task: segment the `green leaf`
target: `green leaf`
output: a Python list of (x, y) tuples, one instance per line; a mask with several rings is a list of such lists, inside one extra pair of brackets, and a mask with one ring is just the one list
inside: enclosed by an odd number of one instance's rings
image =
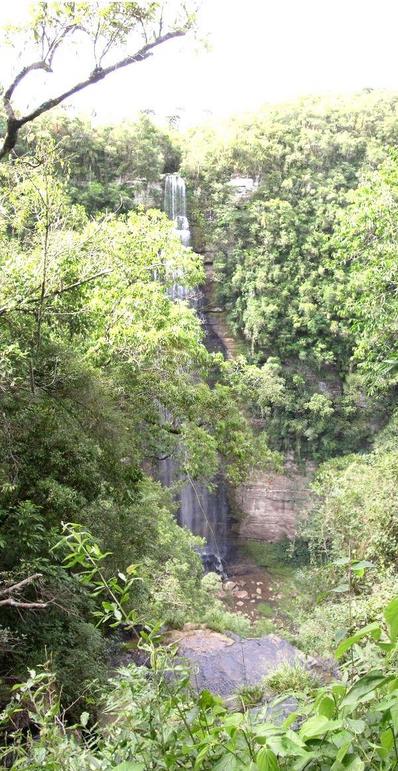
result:
[[(208, 690), (203, 690), (200, 694), (198, 702), (199, 706), (204, 709), (212, 707), (219, 703), (221, 701)], [(239, 714), (239, 718), (243, 719), (243, 715)], [(231, 720), (232, 716), (227, 719)]]
[(258, 754), (256, 760), (257, 766), (260, 771), (278, 771), (280, 768), (276, 756), (272, 750), (266, 748), (262, 748)]
[(295, 771), (302, 771), (309, 766), (309, 762), (313, 759), (318, 758), (318, 753), (314, 752), (305, 752), (300, 759), (295, 761), (291, 768)]
[(289, 730), (284, 734), (281, 732), (269, 735), (267, 741), (268, 745), (274, 752), (277, 756), (285, 757), (292, 754), (295, 757), (300, 757), (306, 754), (305, 746), (300, 736)]
[(299, 715), (299, 713), (297, 712), (291, 712), (286, 718), (283, 722), (283, 727), (287, 729), (288, 728), (294, 723)]
[(394, 705), (396, 706), (391, 707), (390, 712), (392, 725), (394, 729), (395, 732), (398, 732), (398, 704)]
[(336, 760), (332, 767), (333, 771), (338, 768), (338, 765), (341, 764), (351, 746), (351, 741), (347, 741), (339, 748), (337, 753), (336, 756)]
[(383, 651), (387, 653), (391, 652), (391, 651), (395, 650), (396, 644), (392, 642), (391, 643), (387, 643), (382, 641), (377, 641), (377, 646)]
[(339, 750), (348, 743), (350, 747), (352, 740), (352, 734), (347, 730), (344, 729), (335, 733), (330, 736), (330, 740)]
[(333, 695), (338, 699), (339, 699), (344, 696), (347, 691), (347, 686), (341, 683), (334, 683), (331, 688)]
[(145, 767), (144, 765), (140, 763), (127, 761), (122, 763), (115, 767), (113, 767), (113, 771), (144, 771)]
[(338, 646), (335, 652), (335, 655), (337, 659), (341, 658), (346, 652), (352, 648), (352, 646), (365, 637), (371, 634), (380, 632), (380, 625), (376, 622), (371, 623), (350, 637), (342, 641)]
[(357, 756), (350, 756), (349, 761), (345, 764), (345, 768), (349, 770), (350, 771), (362, 771), (365, 769), (365, 765), (363, 761)]
[(309, 719), (302, 725), (299, 733), (302, 738), (306, 740), (321, 736), (330, 731), (334, 731), (340, 729), (343, 725), (341, 720), (329, 720), (320, 714), (319, 716), (315, 716)]
[(388, 628), (389, 636), (392, 642), (396, 641), (398, 637), (398, 597), (396, 597), (387, 605), (384, 611), (384, 617), (386, 621)]
[(363, 561), (354, 562), (352, 565), (352, 570), (356, 573), (359, 571), (364, 571), (362, 570), (369, 569), (377, 567), (372, 562), (365, 560), (361, 560)]
[(340, 706), (343, 707), (355, 705), (370, 693), (393, 679), (393, 676), (385, 677), (383, 673), (379, 671), (374, 671), (360, 678), (351, 688), (343, 699)]
[(80, 717), (80, 724), (84, 727), (86, 727), (90, 716), (88, 712), (83, 712)]
[(327, 718), (332, 718), (335, 712), (335, 703), (333, 698), (327, 695), (324, 695), (319, 702), (317, 710), (319, 715), (321, 715)]
[(341, 584), (336, 587), (332, 589), (332, 592), (337, 593), (344, 593), (349, 591), (350, 589), (350, 587), (348, 583), (343, 583), (345, 584)]
[(394, 737), (392, 729), (390, 727), (383, 731), (380, 735), (380, 742), (382, 747), (388, 752), (390, 752), (393, 746), (394, 741)]
[(350, 731), (354, 733), (355, 734), (359, 734), (363, 733), (366, 727), (366, 723), (363, 720), (359, 719), (353, 720), (355, 719), (347, 719), (346, 724)]
[(249, 768), (255, 768), (254, 763), (253, 766), (248, 767), (246, 763), (242, 764), (240, 760), (229, 753), (224, 756), (215, 764), (210, 767), (215, 771), (249, 771)]

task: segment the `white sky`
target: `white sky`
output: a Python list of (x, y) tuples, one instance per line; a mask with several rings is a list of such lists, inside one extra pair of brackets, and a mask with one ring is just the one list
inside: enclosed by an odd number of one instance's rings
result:
[[(184, 114), (184, 124), (192, 124), (212, 115), (219, 116), (253, 110), (266, 102), (284, 101), (307, 93), (343, 92), (360, 90), (365, 87), (382, 88), (398, 90), (398, 0), (204, 0), (200, 21), (201, 30), (209, 35), (212, 49), (209, 53), (189, 41), (176, 40), (169, 43), (150, 60), (114, 74), (105, 81), (74, 97), (71, 104), (76, 112), (95, 113), (99, 121), (115, 121), (133, 117), (141, 109), (152, 109), (160, 115)], [(61, 57), (58, 64), (63, 73), (51, 76), (52, 90), (65, 85), (70, 77), (87, 75), (86, 68), (81, 71), (82, 57), (71, 47), (67, 58)], [(29, 0), (0, 0), (0, 25), (22, 15)], [(42, 93), (38, 75), (33, 73), (28, 92), (40, 97)], [(0, 77), (9, 62), (7, 53), (0, 51)]]

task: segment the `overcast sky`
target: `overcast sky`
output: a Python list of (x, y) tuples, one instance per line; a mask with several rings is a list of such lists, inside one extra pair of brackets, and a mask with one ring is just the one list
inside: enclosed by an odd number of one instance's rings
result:
[[(283, 101), (309, 93), (342, 92), (359, 90), (365, 87), (398, 89), (398, 1), (393, 0), (204, 0), (200, 21), (201, 30), (209, 36), (211, 51), (207, 52), (191, 41), (171, 41), (150, 60), (115, 74), (71, 100), (74, 110), (90, 114), (94, 110), (99, 121), (114, 121), (135, 116), (140, 109), (152, 109), (161, 115), (183, 113), (185, 124), (191, 124), (212, 115), (216, 117), (255, 109), (268, 101)], [(58, 62), (62, 74), (51, 76), (54, 89), (67, 83), (70, 77), (86, 75), (81, 70), (82, 56), (72, 48)], [(0, 22), (4, 23), (24, 13), (29, 0), (0, 0)], [(30, 100), (33, 107), (32, 92), (41, 96), (40, 77), (33, 73), (29, 88)], [(9, 62), (7, 53), (0, 50), (0, 77)]]

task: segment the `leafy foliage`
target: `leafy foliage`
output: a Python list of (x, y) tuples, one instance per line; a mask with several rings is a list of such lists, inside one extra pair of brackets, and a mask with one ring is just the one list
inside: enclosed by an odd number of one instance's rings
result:
[[(83, 653), (76, 656), (76, 678), (82, 683), (93, 674), (94, 653), (102, 644), (92, 624), (92, 610), (98, 598), (85, 602), (85, 590), (69, 580), (53, 553), (63, 522), (73, 521), (90, 530), (106, 556), (103, 575), (109, 578), (120, 566), (139, 562), (142, 580), (134, 584), (132, 607), (141, 621), (184, 621), (199, 590), (202, 570), (197, 550), (198, 540), (176, 524), (173, 496), (154, 479), (159, 458), (174, 455), (187, 477), (209, 482), (222, 466), (228, 479), (239, 481), (260, 455), (248, 421), (241, 410), (235, 388), (221, 372), (220, 359), (206, 352), (200, 320), (186, 302), (171, 299), (175, 276), (190, 291), (204, 276), (199, 258), (181, 244), (166, 216), (156, 209), (120, 215), (107, 214), (90, 218), (82, 205), (73, 205), (59, 173), (60, 158), (51, 140), (39, 138), (32, 164), (21, 158), (0, 169), (3, 181), (0, 221), (0, 259), (3, 279), (0, 291), (1, 398), (0, 499), (1, 568), (7, 580), (41, 573), (40, 583), (30, 587), (26, 600), (42, 599), (48, 607), (39, 618), (21, 620), (16, 610), (8, 607), (4, 623), (12, 634), (21, 628), (29, 633), (11, 653), (16, 668), (26, 655), (33, 663), (44, 659), (46, 645), (54, 652), (54, 667), (66, 693), (73, 695), (72, 658), (62, 653), (65, 642)], [(2, 666), (9, 666), (10, 652), (6, 644)]]
[(264, 680), (264, 684), (277, 694), (285, 694), (291, 692), (304, 694), (314, 689), (320, 683), (315, 674), (310, 671), (301, 663), (296, 662), (292, 664), (286, 663), (280, 665), (267, 676)]
[(314, 485), (315, 490), (319, 497), (313, 513), (305, 526), (305, 535), (314, 554), (335, 560), (349, 552), (358, 560), (371, 560), (381, 567), (395, 566), (397, 549), (397, 480), (398, 472), (395, 442), (391, 446), (390, 435), (396, 431), (396, 415), (384, 432), (379, 433), (376, 445), (371, 453), (354, 455), (328, 461), (321, 466)]
[[(297, 769), (348, 768), (362, 770), (366, 768), (393, 769), (397, 761), (396, 743), (397, 681), (394, 663), (397, 634), (397, 598), (385, 608), (385, 623), (372, 629), (373, 645), (382, 651), (382, 663), (379, 669), (368, 668), (358, 660), (358, 672), (351, 680), (344, 678), (307, 694), (299, 691), (297, 709), (279, 726), (274, 725), (268, 705), (257, 714), (228, 712), (220, 699), (205, 691), (195, 696), (189, 689), (187, 675), (170, 660), (170, 651), (158, 647), (153, 637), (145, 633), (141, 645), (151, 657), (150, 673), (134, 666), (121, 670), (110, 684), (104, 710), (110, 719), (105, 727), (88, 728), (89, 712), (82, 713), (76, 726), (59, 731), (60, 711), (59, 701), (54, 692), (54, 682), (49, 672), (31, 672), (29, 680), (16, 688), (16, 696), (4, 713), (4, 721), (15, 720), (20, 710), (27, 705), (41, 733), (38, 741), (24, 740), (21, 731), (14, 732), (12, 747), (7, 747), (2, 755), (12, 759), (12, 768), (46, 768), (56, 770), (62, 768), (113, 768), (141, 771), (151, 767), (163, 768), (232, 769)], [(355, 645), (355, 641), (347, 641), (347, 647)], [(177, 676), (170, 680), (170, 670)]]
[[(218, 286), (218, 296), (236, 333), (244, 337), (253, 362), (276, 366), (283, 391), (270, 407), (268, 431), (276, 447), (321, 460), (339, 452), (354, 451), (369, 438), (369, 423), (379, 411), (388, 411), (395, 374), (395, 320), (397, 312), (395, 284), (395, 161), (392, 157), (397, 135), (397, 97), (375, 93), (327, 101), (312, 97), (292, 105), (268, 108), (255, 116), (233, 120), (226, 126), (193, 130), (186, 145), (184, 168), (191, 181), (191, 212), (198, 246), (213, 256)], [(374, 396), (384, 385), (384, 402)], [(373, 400), (363, 397), (365, 392), (373, 393)]]

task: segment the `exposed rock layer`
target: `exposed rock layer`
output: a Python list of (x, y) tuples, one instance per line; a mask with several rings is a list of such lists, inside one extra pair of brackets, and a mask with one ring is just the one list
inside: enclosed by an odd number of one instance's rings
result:
[(244, 515), (239, 528), (239, 537), (246, 539), (256, 539), (271, 542), (294, 538), (300, 516), (304, 516), (310, 502), (309, 485), (310, 473), (305, 474), (289, 469), (285, 474), (272, 474), (265, 472), (255, 472), (245, 484), (240, 486), (235, 494), (236, 505)]

